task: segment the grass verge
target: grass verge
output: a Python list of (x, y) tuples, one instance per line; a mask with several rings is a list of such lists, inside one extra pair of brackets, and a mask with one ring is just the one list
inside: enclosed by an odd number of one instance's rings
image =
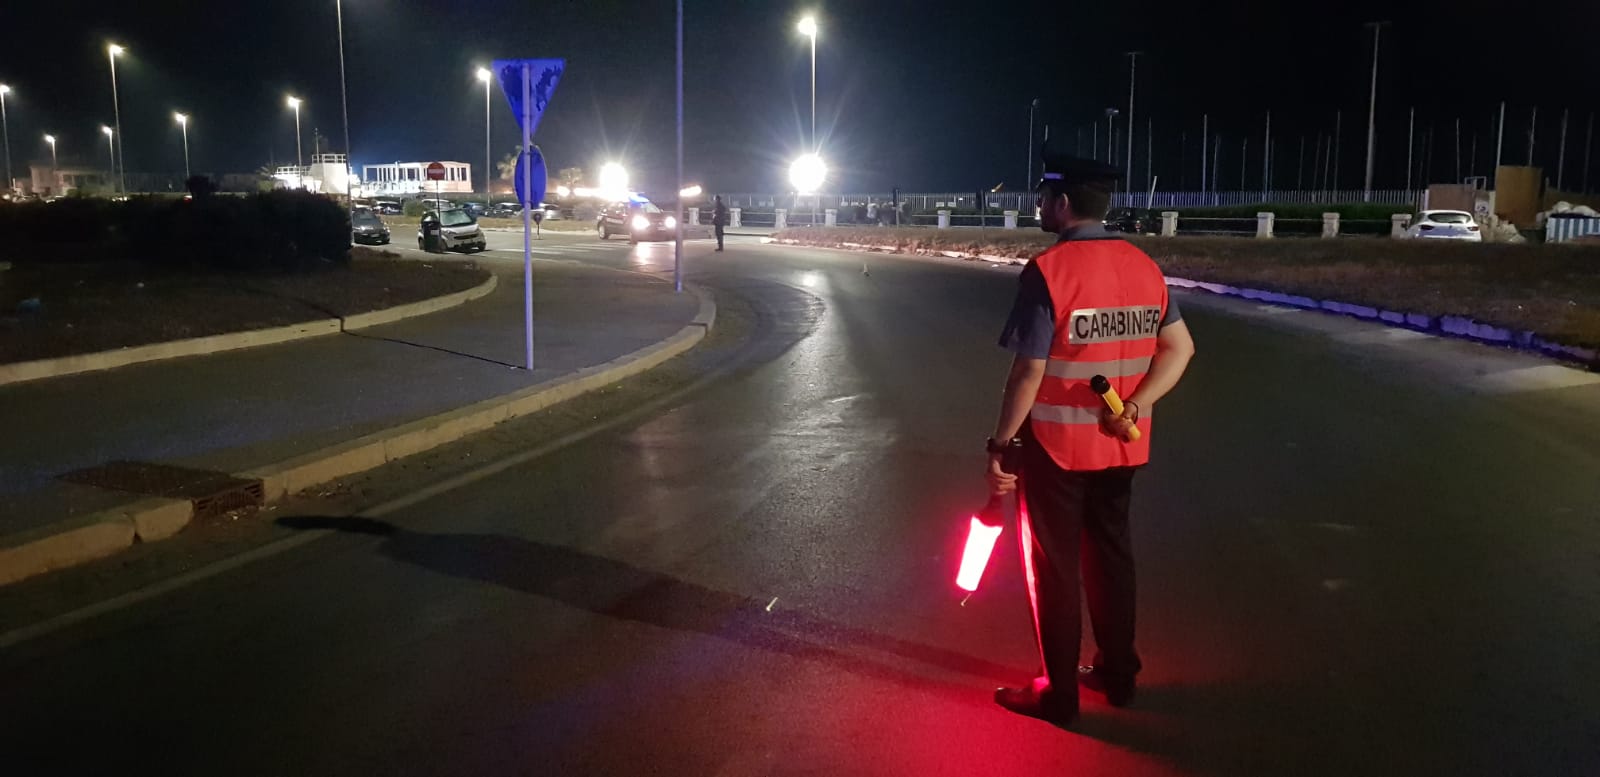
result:
[(176, 340), (279, 326), (382, 309), (468, 289), (482, 283), (490, 273), (471, 262), (441, 260), (434, 262), (399, 261), (396, 254), (357, 248), (350, 264), (291, 274), (269, 273), (184, 272), (132, 263), (18, 263), (0, 275), (0, 364), (36, 360)]
[[(1248, 238), (1178, 237), (1135, 239), (1135, 243), (1151, 255), (1168, 275), (1437, 316), (1464, 316), (1501, 327), (1533, 331), (1552, 341), (1587, 348), (1600, 348), (1600, 245), (1481, 244), (1353, 238), (1334, 240), (1259, 240)], [(1046, 249), (1055, 238), (1040, 232), (855, 228), (800, 228), (780, 232), (773, 236), (825, 247), (847, 247), (851, 244), (889, 246), (906, 253), (950, 252), (1024, 260)]]

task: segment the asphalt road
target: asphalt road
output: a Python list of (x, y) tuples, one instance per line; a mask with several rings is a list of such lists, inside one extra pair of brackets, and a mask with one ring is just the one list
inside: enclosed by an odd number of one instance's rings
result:
[[(952, 584), (964, 516), (983, 499), (981, 442), (991, 427), (1007, 357), (993, 346), (1014, 285), (1015, 269), (871, 255), (813, 251), (735, 242), (720, 256), (692, 242), (688, 275), (746, 314), (745, 341), (699, 355), (702, 379), (570, 444), (445, 490), (393, 501), (429, 481), (413, 473), (373, 484), (366, 517), (284, 517), (278, 541), (247, 563), (187, 570), (193, 580), (0, 648), (0, 747), (9, 774), (308, 774), (1033, 775), (1544, 775), (1600, 773), (1600, 387), (1532, 360), (1323, 317), (1182, 297), (1200, 352), (1184, 385), (1156, 410), (1155, 461), (1135, 482), (1143, 689), (1135, 707), (1114, 711), (1086, 697), (1084, 721), (1071, 733), (1008, 714), (990, 704), (991, 688), (1030, 676), (1035, 655), (1010, 532), (983, 588), (964, 604)], [(540, 249), (642, 272), (670, 272), (671, 247), (548, 236)], [(551, 444), (532, 437), (454, 449), (458, 464)], [(512, 235), (496, 235), (490, 256), (516, 262)], [(119, 571), (96, 576), (102, 599), (118, 592)]]

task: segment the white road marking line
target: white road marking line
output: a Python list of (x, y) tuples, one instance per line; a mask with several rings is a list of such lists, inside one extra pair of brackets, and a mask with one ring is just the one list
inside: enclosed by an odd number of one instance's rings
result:
[(1256, 310), (1261, 313), (1268, 315), (1278, 315), (1302, 312), (1300, 308), (1288, 307), (1272, 305), (1257, 305)]
[(1600, 374), (1585, 371), (1558, 365), (1542, 365), (1488, 374), (1478, 379), (1477, 385), (1495, 393), (1512, 393), (1577, 387), (1600, 383)]
[(778, 597), (774, 597), (768, 604), (765, 608), (766, 612), (771, 612), (775, 604), (778, 600)]
[(1326, 579), (1322, 581), (1322, 587), (1329, 592), (1337, 592), (1345, 589), (1349, 587), (1350, 583), (1349, 579)]

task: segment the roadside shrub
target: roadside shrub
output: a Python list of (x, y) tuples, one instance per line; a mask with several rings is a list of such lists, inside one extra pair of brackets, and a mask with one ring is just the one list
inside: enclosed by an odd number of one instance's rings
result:
[(276, 191), (244, 196), (205, 196), (190, 200), (139, 196), (124, 202), (85, 198), (68, 198), (55, 202), (0, 206), (0, 251), (6, 258), (41, 261), (125, 261), (167, 266), (233, 270), (291, 270), (348, 260), (349, 228), (345, 208), (333, 198), (301, 191)]
[(428, 209), (422, 201), (417, 199), (411, 199), (405, 201), (402, 207), (402, 215), (412, 218), (419, 218), (426, 213)]

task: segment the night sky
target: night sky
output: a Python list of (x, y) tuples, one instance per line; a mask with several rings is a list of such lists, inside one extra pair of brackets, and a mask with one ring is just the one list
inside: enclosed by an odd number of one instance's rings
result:
[[(1109, 106), (1119, 107), (1118, 136), (1125, 134), (1129, 49), (1146, 52), (1139, 60), (1135, 183), (1144, 186), (1146, 119), (1155, 121), (1155, 169), (1164, 189), (1198, 187), (1201, 113), (1222, 138), (1221, 188), (1238, 188), (1241, 140), (1250, 136), (1246, 180), (1259, 189), (1264, 111), (1272, 110), (1278, 186), (1294, 187), (1301, 136), (1309, 169), (1315, 133), (1332, 131), (1335, 110), (1344, 111), (1340, 161), (1346, 188), (1361, 186), (1371, 43), (1363, 21), (1386, 20), (1379, 80), (1378, 188), (1400, 187), (1405, 176), (1407, 106), (1417, 107), (1417, 145), (1433, 129), (1433, 180), (1454, 178), (1454, 119), (1462, 119), (1462, 157), (1477, 135), (1479, 173), (1493, 155), (1492, 121), (1501, 99), (1508, 101), (1505, 161), (1524, 162), (1530, 109), (1539, 106), (1536, 162), (1554, 168), (1562, 108), (1571, 108), (1566, 175), (1571, 189), (1581, 177), (1586, 123), (1600, 104), (1600, 3), (1570, 0), (1513, 6), (1483, 2), (1125, 2), (791, 2), (686, 0), (686, 178), (720, 192), (784, 189), (787, 162), (806, 147), (809, 128), (809, 45), (794, 24), (808, 10), (819, 15), (818, 128), (833, 190), (968, 191), (1001, 183), (1018, 189), (1026, 169), (1029, 101), (1040, 98), (1036, 144), (1046, 124), (1072, 148)], [(129, 172), (181, 170), (181, 145), (172, 110), (192, 113), (191, 148), (196, 171), (245, 172), (294, 160), (293, 119), (284, 95), (301, 95), (307, 155), (313, 128), (341, 144), (334, 0), (191, 0), (8, 2), (0, 10), (0, 80), (16, 90), (6, 99), (14, 163), (48, 157), (42, 133), (56, 133), (64, 157), (105, 160), (99, 125), (113, 121), (105, 42), (129, 48), (118, 64)], [(472, 72), (493, 58), (564, 57), (569, 65), (536, 138), (554, 168), (623, 161), (646, 193), (671, 187), (673, 168), (673, 2), (344, 0), (351, 131), (356, 163), (453, 159), (483, 166), (483, 88)], [(494, 94), (493, 148), (497, 160), (515, 147), (518, 133), (502, 96)]]

